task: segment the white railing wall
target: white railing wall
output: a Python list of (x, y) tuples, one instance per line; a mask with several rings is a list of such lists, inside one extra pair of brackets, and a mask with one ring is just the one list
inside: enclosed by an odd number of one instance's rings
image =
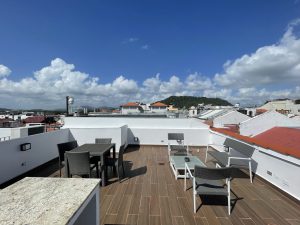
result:
[(168, 143), (167, 139), (168, 133), (184, 133), (185, 137), (185, 144), (197, 146), (204, 146), (208, 144), (209, 140), (209, 126), (194, 118), (184, 119), (156, 118), (140, 118), (112, 117), (114, 118), (106, 117), (83, 117), (79, 118), (71, 117), (66, 117), (65, 122), (64, 129), (70, 129), (70, 132), (74, 139), (78, 140), (79, 144), (88, 143), (93, 143), (96, 137), (103, 138), (109, 137), (113, 139), (112, 141), (117, 144), (117, 149), (122, 144), (126, 143), (131, 144), (154, 145), (167, 145)]
[(79, 145), (80, 145), (88, 143), (95, 143), (95, 138), (112, 138), (112, 142), (116, 144), (116, 150), (118, 151), (119, 147), (124, 144), (127, 145), (128, 143), (127, 138), (127, 134), (128, 128), (127, 130), (127, 125), (122, 125), (124, 126), (116, 127), (111, 127), (97, 128), (93, 127), (93, 128), (88, 127), (84, 128), (77, 128), (73, 127), (67, 129), (70, 130), (70, 139), (78, 140), (77, 141)]
[[(269, 149), (261, 148), (263, 147), (252, 145), (256, 148), (252, 157), (253, 160), (252, 167), (253, 172), (261, 177), (297, 199), (300, 200), (300, 179), (298, 179), (298, 174), (300, 174), (300, 159), (278, 153)], [(222, 152), (223, 148), (224, 147), (220, 147), (224, 142), (227, 136), (210, 130), (211, 139), (211, 143), (215, 144), (214, 148)]]
[[(70, 141), (69, 130), (65, 130), (61, 130), (33, 135), (22, 138), (13, 139), (6, 141), (0, 143), (0, 184), (20, 175), (45, 163), (59, 156), (58, 155), (57, 144), (60, 143)], [(20, 145), (26, 143), (31, 143), (31, 149), (26, 151), (20, 151)]]

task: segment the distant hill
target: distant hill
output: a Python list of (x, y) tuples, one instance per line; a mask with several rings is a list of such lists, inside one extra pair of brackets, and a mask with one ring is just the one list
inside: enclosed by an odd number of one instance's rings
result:
[(204, 97), (186, 96), (172, 96), (160, 101), (161, 102), (168, 105), (173, 104), (175, 107), (182, 108), (184, 107), (189, 108), (192, 106), (196, 106), (199, 104), (204, 103), (205, 105), (209, 104), (213, 105), (226, 106), (232, 106), (232, 104), (225, 100), (218, 98), (208, 98)]

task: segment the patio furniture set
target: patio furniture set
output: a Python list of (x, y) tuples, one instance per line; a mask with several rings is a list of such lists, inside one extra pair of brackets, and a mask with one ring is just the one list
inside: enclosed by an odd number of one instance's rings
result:
[(125, 145), (122, 145), (119, 150), (118, 158), (116, 158), (116, 153), (115, 144), (111, 143), (111, 139), (104, 139), (96, 138), (94, 144), (84, 144), (78, 147), (77, 141), (73, 141), (62, 143), (57, 145), (59, 154), (59, 162), (60, 178), (62, 173), (61, 172), (62, 166), (64, 166), (64, 177), (71, 177), (75, 175), (82, 176), (86, 176), (91, 177), (91, 172), (95, 167), (96, 171), (97, 177), (101, 177), (101, 185), (104, 186), (107, 184), (108, 176), (108, 167), (112, 168), (113, 172), (117, 174), (119, 181), (121, 181), (121, 172), (124, 177), (125, 173), (123, 161), (123, 156), (125, 148)]
[(206, 163), (209, 155), (216, 161), (216, 168), (209, 168), (196, 156), (192, 156), (189, 152), (189, 147), (184, 144), (184, 133), (168, 133), (168, 149), (170, 165), (176, 179), (180, 178), (184, 178), (184, 190), (187, 190), (187, 178), (192, 179), (193, 191), (194, 214), (197, 210), (196, 205), (196, 195), (224, 196), (227, 196), (228, 206), (228, 213), (230, 216), (231, 210), (231, 201), (230, 182), (234, 177), (235, 170), (243, 168), (249, 169), (250, 182), (252, 183), (252, 172), (251, 159), (254, 149), (252, 146), (227, 138), (225, 141), (223, 146), (225, 150), (224, 152), (214, 151), (216, 150), (210, 151), (209, 146), (214, 146), (214, 144), (207, 145), (205, 161)]
[[(216, 162), (216, 168), (209, 168), (196, 156), (191, 155), (189, 151), (189, 146), (184, 144), (184, 133), (168, 133), (168, 152), (170, 165), (176, 179), (180, 178), (184, 178), (184, 190), (187, 190), (187, 178), (192, 179), (194, 212), (196, 213), (196, 195), (222, 196), (226, 196), (228, 203), (228, 213), (230, 216), (231, 210), (231, 201), (230, 182), (234, 177), (234, 171), (241, 168), (245, 168), (249, 169), (250, 181), (252, 184), (252, 162), (251, 158), (254, 151), (252, 146), (227, 138), (224, 143), (224, 151), (209, 150), (209, 146), (214, 146), (214, 144), (208, 144), (206, 151), (205, 163), (210, 155)], [(95, 143), (78, 146), (77, 141), (72, 141), (64, 143), (58, 144), (60, 177), (62, 165), (65, 169), (64, 177), (71, 177), (75, 175), (91, 177), (91, 170), (96, 169), (97, 177), (101, 177), (101, 183), (103, 187), (107, 184), (108, 172), (108, 167), (112, 168), (113, 172), (117, 174), (119, 181), (121, 181), (121, 174), (125, 177), (125, 172), (123, 162), (123, 156), (126, 145), (122, 145), (119, 150), (118, 158), (116, 158), (116, 153), (115, 144), (111, 143), (111, 139), (107, 138), (96, 138)]]

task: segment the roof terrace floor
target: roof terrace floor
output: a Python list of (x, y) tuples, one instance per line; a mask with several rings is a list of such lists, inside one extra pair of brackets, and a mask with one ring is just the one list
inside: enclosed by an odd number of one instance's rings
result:
[[(247, 225), (258, 224), (289, 224), (293, 225), (300, 224), (300, 203), (289, 198), (269, 184), (258, 177), (254, 177), (253, 184), (250, 183), (248, 174), (242, 171), (239, 178), (235, 178), (231, 184), (233, 209), (230, 217), (227, 213), (227, 202), (226, 198), (218, 198), (216, 197), (204, 198), (197, 197), (197, 205), (200, 206), (202, 200), (203, 204), (198, 210), (196, 214), (193, 213), (192, 192), (192, 187), (184, 192), (184, 179), (176, 180), (169, 165), (166, 147), (148, 146), (133, 147), (128, 147), (124, 156), (126, 177), (120, 184), (116, 179), (111, 179), (106, 187), (101, 187), (100, 194), (100, 210), (101, 224), (138, 224), (145, 225), (152, 224), (171, 225), (183, 224), (187, 225), (192, 224), (218, 225), (229, 224), (243, 224)], [(58, 176), (57, 164), (52, 164), (32, 176)], [(204, 161), (205, 148), (201, 148), (199, 152), (194, 147), (193, 154), (199, 156), (202, 161)], [(207, 166), (215, 167), (213, 162), (208, 162)]]

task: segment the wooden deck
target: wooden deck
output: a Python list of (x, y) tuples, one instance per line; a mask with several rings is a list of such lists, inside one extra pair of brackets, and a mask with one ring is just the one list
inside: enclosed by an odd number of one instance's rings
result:
[[(259, 224), (289, 224), (293, 225), (300, 224), (300, 204), (284, 195), (266, 182), (254, 177), (253, 184), (250, 183), (248, 174), (241, 172), (241, 178), (234, 179), (232, 183), (232, 202), (235, 204), (229, 217), (227, 213), (227, 200), (223, 198), (202, 198), (203, 204), (195, 215), (193, 212), (192, 193), (192, 188), (185, 192), (183, 189), (183, 179), (175, 180), (174, 176), (170, 168), (168, 160), (166, 147), (142, 146), (140, 147), (129, 147), (124, 156), (127, 177), (121, 183), (111, 178), (109, 185), (101, 189), (100, 199), (101, 217), (101, 224), (113, 224), (166, 225), (193, 224), (217, 225), (242, 224), (246, 225)], [(204, 162), (204, 149), (200, 149), (199, 153), (193, 148), (193, 154), (199, 156)], [(200, 206), (201, 201), (200, 197), (197, 197), (197, 205)], [(58, 176), (57, 170), (50, 176)], [(207, 166), (214, 166), (213, 162), (209, 162)]]

